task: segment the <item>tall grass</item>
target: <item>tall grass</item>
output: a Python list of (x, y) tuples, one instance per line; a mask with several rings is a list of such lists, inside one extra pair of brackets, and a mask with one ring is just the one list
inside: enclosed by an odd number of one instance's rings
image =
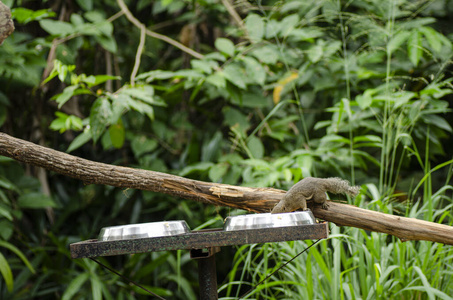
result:
[[(336, 1), (342, 47), (341, 53), (346, 91), (331, 110), (332, 120), (323, 122), (323, 127), (328, 123), (327, 134), (343, 132), (349, 141), (344, 143), (351, 157), (349, 177), (362, 183), (362, 192), (352, 204), (368, 209), (401, 214), (409, 217), (453, 225), (452, 211), (453, 205), (451, 184), (453, 159), (431, 167), (434, 152), (431, 148), (436, 142), (437, 136), (430, 131), (429, 118), (439, 119), (436, 114), (441, 113), (437, 100), (442, 98), (429, 92), (434, 89), (440, 90), (451, 81), (440, 81), (440, 76), (429, 83), (424, 79), (416, 79), (425, 82), (426, 88), (416, 95), (405, 90), (405, 83), (394, 76), (397, 62), (395, 44), (402, 44), (410, 33), (402, 33), (409, 27), (397, 26), (402, 3), (394, 1), (386, 1), (386, 11), (378, 22), (376, 16), (369, 16), (369, 23), (383, 22), (378, 29), (376, 25), (364, 26), (366, 32), (356, 33), (357, 36), (370, 34), (370, 30), (380, 30), (385, 41), (378, 48), (366, 50), (385, 53), (382, 85), (364, 90), (357, 89), (349, 63), (351, 56), (362, 54), (348, 50), (349, 41), (344, 28), (357, 19), (364, 23), (367, 17), (344, 14), (350, 19), (344, 19), (340, 10), (341, 2)], [(453, 247), (426, 241), (402, 241), (393, 236), (354, 228), (342, 228), (330, 223), (330, 236), (300, 256), (260, 285), (256, 286), (262, 279), (310, 245), (312, 241), (300, 241), (238, 247), (234, 262), (234, 266), (220, 288), (221, 299), (237, 299), (249, 289), (255, 287), (244, 299), (453, 299)], [(400, 192), (395, 191), (404, 166), (413, 158), (418, 164), (422, 179), (406, 178), (413, 181), (406, 191)], [(363, 176), (367, 170), (366, 164), (353, 163), (363, 158), (373, 161), (366, 151), (378, 148), (377, 176), (369, 175), (359, 179), (356, 175), (356, 168)], [(371, 97), (368, 104), (355, 102), (351, 95), (360, 92)], [(375, 126), (373, 135), (359, 130), (358, 122)], [(433, 185), (440, 178), (436, 173), (448, 169), (444, 182)], [(358, 141), (366, 141), (368, 147), (360, 153)], [(414, 140), (421, 136), (425, 137), (425, 145)], [(411, 61), (417, 63), (420, 57), (412, 56)], [(399, 102), (398, 97), (408, 97), (407, 101)], [(417, 50), (410, 49), (413, 45), (408, 44), (409, 54)], [(403, 197), (404, 203), (392, 201)], [(451, 133), (451, 129), (445, 124), (445, 129)], [(314, 148), (312, 152), (316, 154), (319, 149)], [(312, 173), (321, 173), (314, 169)], [(368, 48), (364, 45), (358, 49)]]
[[(244, 299), (450, 299), (453, 294), (453, 247), (426, 241), (401, 241), (395, 237), (386, 234), (367, 231), (355, 228), (341, 228), (331, 223), (329, 239), (324, 240), (293, 261), (247, 295)], [(296, 241), (292, 242), (238, 247), (233, 267), (226, 281), (220, 288), (221, 299), (238, 299), (245, 291), (254, 286), (279, 266), (309, 246), (312, 241)], [(451, 215), (452, 204), (449, 198), (450, 204), (429, 216), (429, 200), (422, 205), (420, 201), (407, 209), (406, 216), (416, 218), (435, 219), (444, 223)], [(433, 205), (437, 207), (446, 199), (445, 192), (453, 189), (451, 185), (446, 185), (443, 189), (432, 194)], [(359, 196), (358, 202), (364, 207), (375, 208), (385, 204), (379, 199), (368, 204), (364, 203), (365, 196)], [(392, 206), (388, 206), (390, 214), (393, 210)], [(452, 225), (451, 217), (447, 224)]]

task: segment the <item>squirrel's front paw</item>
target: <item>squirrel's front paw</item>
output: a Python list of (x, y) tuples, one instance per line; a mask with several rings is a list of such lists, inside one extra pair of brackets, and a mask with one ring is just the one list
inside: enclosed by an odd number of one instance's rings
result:
[(322, 208), (326, 210), (328, 209), (329, 205), (327, 202), (323, 202), (325, 203), (322, 203)]

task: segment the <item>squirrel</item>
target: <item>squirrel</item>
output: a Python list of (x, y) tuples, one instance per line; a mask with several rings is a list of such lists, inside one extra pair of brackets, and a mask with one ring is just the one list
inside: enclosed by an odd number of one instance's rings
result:
[(327, 178), (320, 178), (306, 177), (291, 187), (280, 201), (273, 209), (270, 213), (281, 213), (294, 211), (298, 209), (307, 210), (307, 205), (306, 200), (312, 200), (316, 203), (322, 205), (322, 208), (327, 209), (328, 206), (326, 192), (329, 192), (337, 194), (342, 193), (355, 197), (359, 193), (360, 187), (358, 186), (350, 186), (348, 181), (337, 177)]

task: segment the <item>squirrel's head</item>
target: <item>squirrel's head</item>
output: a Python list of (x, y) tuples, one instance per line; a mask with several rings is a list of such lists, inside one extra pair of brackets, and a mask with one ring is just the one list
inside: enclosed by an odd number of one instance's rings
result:
[[(285, 201), (281, 201), (275, 205), (271, 212), (272, 213), (281, 213), (293, 211), (292, 210), (291, 208), (287, 206)], [(296, 209), (292, 209), (294, 210)]]

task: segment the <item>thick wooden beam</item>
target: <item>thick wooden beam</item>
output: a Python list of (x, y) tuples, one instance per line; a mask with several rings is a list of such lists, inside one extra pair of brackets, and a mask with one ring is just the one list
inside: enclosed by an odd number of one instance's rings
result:
[(31, 165), (38, 166), (57, 173), (81, 180), (87, 184), (98, 184), (109, 185), (124, 188), (131, 188), (152, 191), (220, 206), (227, 206), (255, 212), (268, 212), (283, 196), (286, 191), (270, 188), (253, 188), (199, 181), (164, 173), (100, 163), (81, 158), (58, 151), (16, 138), (0, 132), (0, 154)]
[[(199, 181), (169, 174), (106, 164), (91, 161), (12, 137), (4, 133), (0, 133), (0, 154), (28, 164), (38, 166), (57, 173), (78, 179), (89, 184), (99, 184), (153, 191), (202, 202), (209, 204), (237, 208), (255, 212), (269, 212), (273, 207), (284, 195), (285, 191), (269, 188), (259, 188), (243, 187)], [(311, 207), (316, 217), (343, 226), (350, 226), (394, 235), (404, 241), (409, 240), (424, 240), (453, 245), (453, 227), (421, 220), (396, 216), (368, 210), (345, 204), (330, 202), (327, 210), (317, 206)]]

